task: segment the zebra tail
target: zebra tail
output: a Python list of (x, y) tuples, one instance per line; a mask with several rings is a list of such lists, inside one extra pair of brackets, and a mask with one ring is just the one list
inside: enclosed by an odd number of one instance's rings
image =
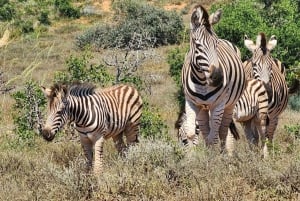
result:
[(229, 128), (231, 132), (232, 133), (234, 138), (236, 139), (234, 140), (239, 140), (240, 138), (240, 136), (236, 127), (235, 123), (232, 121), (231, 122), (229, 126)]
[(300, 83), (298, 79), (294, 79), (294, 81), (293, 79), (291, 85), (288, 89), (288, 94), (291, 95), (296, 93), (299, 92), (300, 87)]

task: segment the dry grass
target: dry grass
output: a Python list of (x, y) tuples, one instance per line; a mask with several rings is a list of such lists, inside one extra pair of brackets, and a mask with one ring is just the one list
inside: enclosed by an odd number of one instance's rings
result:
[[(297, 124), (300, 120), (299, 113), (287, 110), (281, 117), (275, 137), (274, 146), (270, 159), (263, 160), (260, 153), (250, 151), (244, 137), (237, 144), (236, 153), (232, 158), (206, 149), (202, 144), (190, 153), (186, 153), (175, 143), (169, 143), (161, 141), (142, 140), (140, 144), (131, 148), (125, 158), (120, 158), (114, 148), (111, 141), (105, 144), (105, 171), (99, 178), (86, 174), (84, 168), (84, 159), (79, 142), (65, 140), (61, 138), (55, 142), (48, 143), (37, 137), (35, 147), (22, 147), (16, 143), (11, 116), (13, 101), (9, 95), (5, 94), (0, 97), (1, 122), (0, 145), (0, 200), (168, 200), (172, 201), (183, 200), (300, 200), (300, 141), (284, 131), (284, 125)], [(44, 85), (49, 85), (55, 71), (66, 69), (65, 60), (72, 54), (81, 54), (74, 46), (74, 37), (87, 26), (90, 21), (81, 19), (75, 23), (69, 22), (54, 23), (49, 33), (36, 36), (31, 36), (12, 41), (0, 50), (0, 68), (12, 85), (16, 85), (16, 90), (20, 89), (28, 79), (32, 78)], [(170, 129), (170, 134), (176, 142), (173, 126), (177, 117), (178, 107), (175, 94), (177, 90), (173, 81), (168, 74), (169, 67), (166, 61), (167, 50), (174, 48), (170, 46), (157, 49), (157, 53), (161, 59), (148, 61), (139, 71), (145, 79), (150, 80), (152, 93), (149, 97), (150, 102), (159, 108)], [(93, 62), (100, 62), (102, 52), (94, 53), (95, 58)]]

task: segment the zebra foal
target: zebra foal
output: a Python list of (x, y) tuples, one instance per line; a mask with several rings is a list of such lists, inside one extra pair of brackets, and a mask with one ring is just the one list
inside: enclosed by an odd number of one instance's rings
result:
[[(246, 35), (244, 42), (245, 46), (252, 52), (252, 56), (249, 60), (244, 62), (245, 71), (248, 78), (253, 78), (264, 82), (268, 95), (268, 108), (267, 129), (266, 134), (267, 140), (272, 141), (276, 128), (278, 124), (279, 116), (285, 109), (287, 106), (289, 91), (285, 77), (285, 69), (279, 60), (272, 58), (271, 51), (276, 47), (277, 41), (275, 36), (272, 36), (268, 42), (264, 33), (260, 33), (257, 37), (256, 44), (250, 39)], [(268, 155), (268, 151), (266, 146), (265, 155), (266, 156)]]
[(238, 50), (233, 49), (235, 46), (228, 42), (218, 38), (213, 30), (212, 25), (217, 23), (221, 17), (221, 10), (219, 10), (209, 16), (208, 12), (200, 5), (194, 7), (191, 17), (190, 49), (186, 56), (182, 70), (182, 74), (181, 78), (185, 97), (185, 105), (186, 119), (182, 125), (184, 136), (191, 145), (197, 143), (197, 136), (195, 133), (195, 125), (196, 118), (200, 132), (205, 139), (206, 145), (210, 146), (218, 143), (219, 139), (221, 140), (221, 149), (225, 148), (225, 144), (229, 126), (232, 120), (232, 115), (235, 104), (240, 97), (245, 87), (246, 78)]
[(122, 137), (125, 136), (128, 145), (133, 144), (138, 142), (139, 127), (142, 110), (142, 99), (138, 92), (135, 88), (125, 85), (118, 85), (103, 89), (98, 88), (93, 85), (87, 84), (74, 84), (69, 86), (56, 84), (50, 88), (41, 87), (48, 100), (48, 117), (42, 131), (42, 136), (48, 141), (53, 140), (57, 132), (63, 127), (66, 122), (70, 121), (75, 123), (75, 128), (78, 132), (80, 136), (80, 140), (87, 160), (87, 164), (90, 169), (93, 165), (93, 157), (94, 159), (94, 174), (100, 174), (103, 168), (103, 144), (106, 139), (112, 138), (119, 153), (123, 152), (126, 147)]
[[(236, 104), (234, 109), (233, 116), (234, 120), (242, 125), (247, 139), (250, 145), (253, 144), (258, 146), (259, 141), (259, 137), (261, 140), (261, 145), (265, 153), (266, 149), (266, 145), (265, 143), (268, 109), (268, 96), (267, 91), (263, 82), (259, 80), (253, 79), (248, 79), (246, 83), (246, 88), (240, 98)], [(266, 155), (266, 153), (263, 154)]]

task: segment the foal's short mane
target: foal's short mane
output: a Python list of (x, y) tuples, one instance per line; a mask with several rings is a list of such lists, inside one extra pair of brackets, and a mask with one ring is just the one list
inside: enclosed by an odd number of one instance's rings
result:
[(82, 94), (87, 95), (91, 95), (95, 93), (96, 86), (94, 84), (86, 83), (74, 83), (70, 85), (68, 89), (69, 89), (69, 94), (75, 96), (77, 96), (81, 94), (82, 96)]
[(262, 32), (258, 35), (260, 35), (260, 47), (265, 55), (267, 48), (267, 46), (266, 35)]

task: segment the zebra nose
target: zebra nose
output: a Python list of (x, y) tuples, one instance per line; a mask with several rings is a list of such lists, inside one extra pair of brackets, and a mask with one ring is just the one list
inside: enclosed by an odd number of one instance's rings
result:
[(52, 132), (51, 131), (47, 129), (43, 129), (42, 131), (42, 135), (44, 139), (48, 141), (52, 141), (53, 140), (55, 135), (50, 133)]

